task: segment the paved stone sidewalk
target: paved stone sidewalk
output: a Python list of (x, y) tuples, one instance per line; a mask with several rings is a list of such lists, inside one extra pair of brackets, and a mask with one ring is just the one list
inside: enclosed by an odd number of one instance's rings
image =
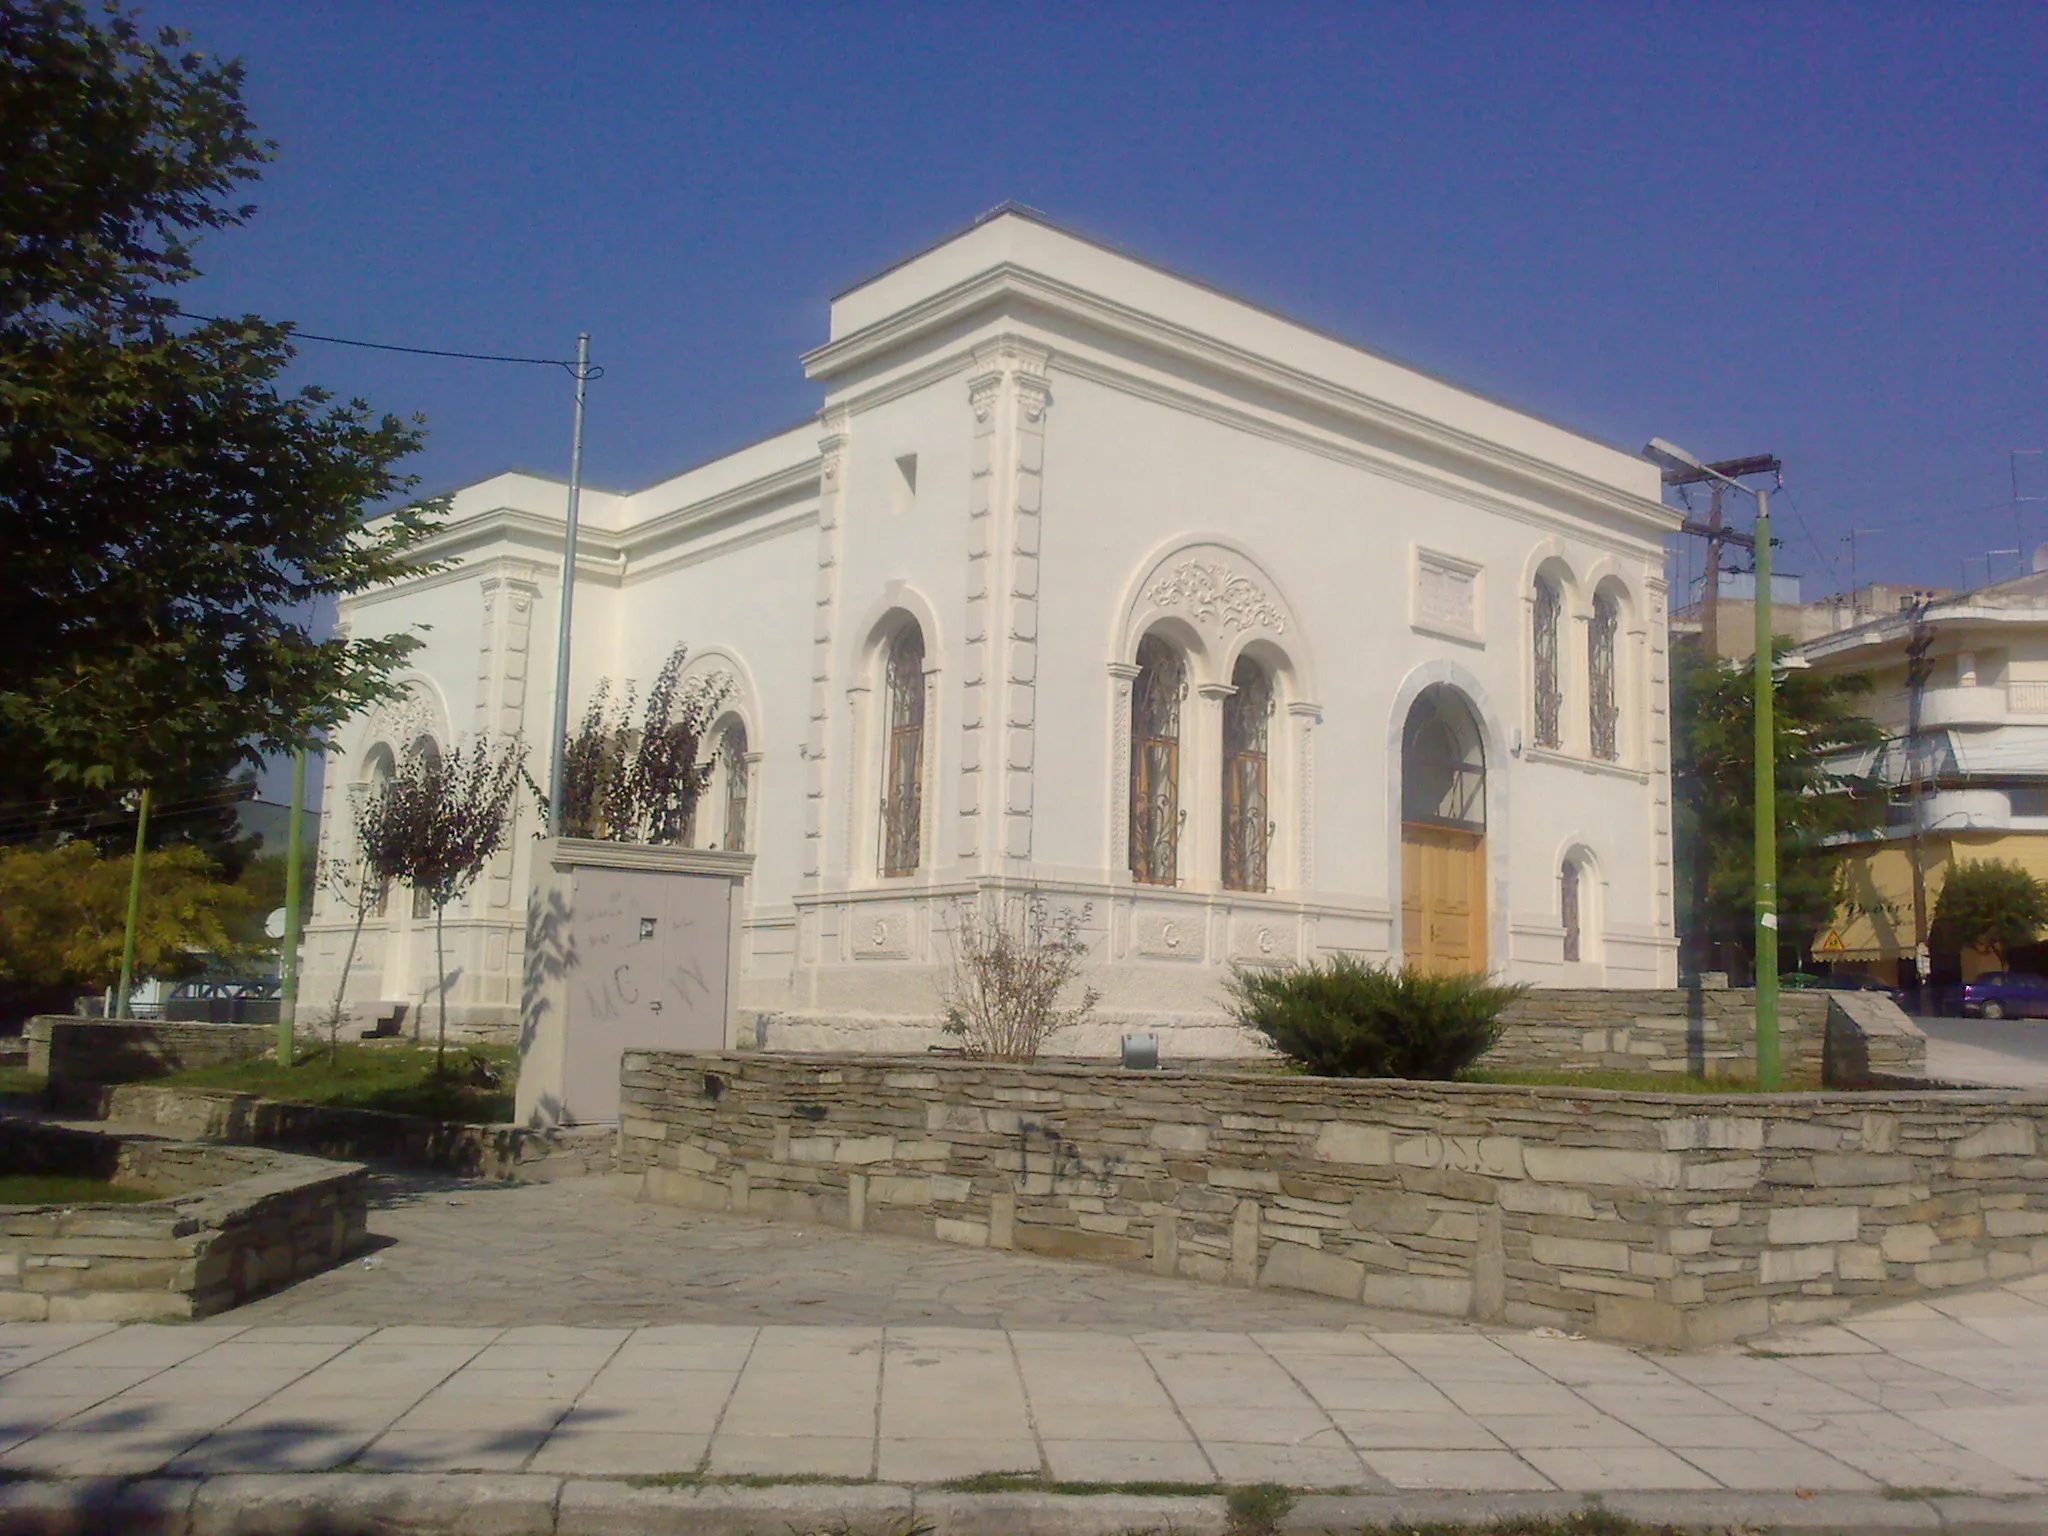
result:
[(299, 1472), (483, 1472), (615, 1476), (694, 1472), (927, 1484), (988, 1471), (1032, 1472), (1063, 1481), (1278, 1482), (1304, 1488), (1542, 1492), (1798, 1490), (1824, 1495), (1936, 1488), (1999, 1496), (2048, 1493), (2048, 1277), (1931, 1304), (1914, 1304), (1774, 1340), (1772, 1351), (1657, 1357), (1590, 1340), (1497, 1331), (1158, 1331), (684, 1324), (637, 1328), (278, 1325), (128, 1326), (17, 1324), (0, 1327), (0, 1472), (62, 1477)]
[(306, 1280), (229, 1315), (237, 1323), (573, 1325), (703, 1322), (884, 1325), (903, 1324), (1029, 1328), (1285, 1330), (1372, 1325), (1417, 1330), (1460, 1325), (1393, 1311), (1371, 1310), (1299, 1294), (1232, 1290), (1098, 1265), (636, 1203), (605, 1178), (540, 1185), (500, 1186), (380, 1176), (369, 1227), (387, 1245), (363, 1259)]

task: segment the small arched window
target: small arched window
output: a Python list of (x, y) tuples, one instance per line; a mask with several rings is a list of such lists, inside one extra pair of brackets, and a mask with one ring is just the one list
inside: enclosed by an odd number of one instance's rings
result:
[(1533, 620), (1535, 743), (1538, 747), (1557, 749), (1562, 744), (1561, 721), (1562, 689), (1559, 668), (1559, 633), (1561, 614), (1561, 597), (1558, 587), (1552, 580), (1539, 575), (1535, 582)]
[[(389, 746), (379, 743), (371, 749), (365, 760), (363, 779), (359, 787), (359, 795), (366, 801), (382, 794), (393, 778), (395, 772), (393, 755)], [(390, 880), (378, 879), (368, 894), (366, 914), (370, 918), (382, 919), (389, 916)]]
[(1171, 885), (1177, 881), (1177, 849), (1181, 817), (1178, 790), (1181, 709), (1186, 689), (1184, 667), (1173, 649), (1155, 636), (1146, 636), (1136, 653), (1139, 672), (1133, 686), (1130, 806), (1130, 866), (1134, 878), (1141, 883)]
[(1581, 888), (1581, 869), (1577, 860), (1568, 857), (1560, 868), (1560, 910), (1563, 933), (1563, 960), (1567, 963), (1578, 963), (1582, 958), (1583, 949)]
[(1249, 657), (1240, 658), (1232, 672), (1233, 692), (1225, 701), (1223, 711), (1223, 885), (1233, 890), (1264, 891), (1268, 888), (1268, 851), (1272, 829), (1269, 792), (1269, 738), (1273, 701), (1271, 682), (1265, 670)]
[(734, 852), (745, 852), (748, 801), (749, 797), (747, 735), (743, 724), (735, 721), (722, 734), (720, 745), (720, 762), (725, 777), (724, 812), (724, 850)]
[(924, 715), (925, 711), (924, 644), (921, 632), (913, 623), (898, 635), (888, 652), (886, 688), (887, 726), (884, 798), (882, 804), (882, 874), (887, 877), (912, 875), (920, 865)]
[(1612, 761), (1619, 756), (1618, 695), (1616, 679), (1616, 642), (1619, 620), (1619, 606), (1613, 594), (1602, 591), (1595, 596), (1588, 640), (1589, 715), (1591, 751), (1594, 757)]

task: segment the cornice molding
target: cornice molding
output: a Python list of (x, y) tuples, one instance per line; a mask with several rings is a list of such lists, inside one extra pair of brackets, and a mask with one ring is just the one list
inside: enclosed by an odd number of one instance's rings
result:
[[(1647, 526), (1659, 536), (1677, 527), (1680, 517), (1662, 505), (1334, 382), (1005, 261), (867, 327), (813, 350), (802, 358), (808, 377), (828, 381), (904, 346), (974, 310), (1012, 300), (1025, 300), (1082, 320), (1106, 332), (1264, 388), (1290, 400), (1414, 442), (1433, 451), (1476, 462)], [(1059, 366), (1077, 372), (1076, 359), (1063, 348)], [(1514, 408), (1484, 401), (1498, 410)], [(1567, 428), (1549, 428), (1575, 437)]]

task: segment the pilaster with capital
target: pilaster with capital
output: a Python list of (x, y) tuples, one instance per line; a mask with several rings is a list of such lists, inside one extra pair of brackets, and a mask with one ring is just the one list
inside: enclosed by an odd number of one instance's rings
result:
[(826, 867), (825, 849), (828, 821), (828, 751), (832, 654), (835, 637), (841, 537), (844, 509), (844, 455), (848, 441), (849, 418), (843, 412), (826, 416), (820, 446), (820, 482), (811, 669), (807, 723), (804, 743), (805, 775), (802, 875), (814, 883), (821, 880)]
[(1315, 833), (1314, 730), (1321, 720), (1321, 707), (1313, 702), (1295, 701), (1286, 707), (1293, 728), (1296, 752), (1294, 795), (1296, 810), (1296, 877), (1299, 889), (1306, 891), (1313, 888), (1315, 875), (1314, 865)]
[(1007, 336), (977, 351), (967, 389), (974, 414), (966, 625), (960, 850), (963, 858), (1021, 864), (1033, 856), (1042, 500), (1045, 422), (1051, 399), (1045, 376), (1049, 353)]
[(1670, 760), (1671, 740), (1667, 612), (1668, 584), (1661, 576), (1647, 574), (1644, 582), (1647, 634), (1645, 684), (1623, 697), (1624, 716), (1642, 709), (1647, 724), (1644, 739), (1652, 793), (1653, 876), (1655, 892), (1654, 930), (1661, 936), (1675, 935), (1675, 892)]
[(1134, 682), (1142, 670), (1135, 663), (1115, 662), (1108, 667), (1111, 683), (1111, 758), (1109, 777), (1111, 792), (1109, 845), (1104, 867), (1112, 873), (1112, 879), (1128, 878), (1131, 864), (1130, 819)]

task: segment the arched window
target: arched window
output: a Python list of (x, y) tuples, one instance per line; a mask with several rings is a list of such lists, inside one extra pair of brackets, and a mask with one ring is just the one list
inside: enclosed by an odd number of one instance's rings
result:
[(1616, 641), (1619, 619), (1619, 604), (1610, 592), (1596, 593), (1589, 632), (1589, 713), (1591, 750), (1594, 757), (1611, 761), (1618, 758), (1618, 710), (1616, 676)]
[(1133, 686), (1130, 827), (1130, 868), (1136, 881), (1169, 886), (1177, 881), (1177, 849), (1180, 825), (1178, 786), (1181, 708), (1186, 689), (1184, 668), (1177, 654), (1163, 640), (1147, 635), (1136, 653), (1139, 672)]
[(1559, 632), (1561, 613), (1561, 595), (1555, 582), (1539, 575), (1535, 582), (1533, 628), (1535, 728), (1535, 745), (1545, 748), (1558, 748), (1562, 744), (1561, 721), (1562, 689), (1559, 668)]
[(748, 801), (749, 796), (747, 735), (743, 724), (736, 721), (727, 727), (721, 738), (720, 749), (721, 766), (725, 777), (724, 794), (724, 850), (736, 852), (745, 851)]
[(890, 647), (887, 663), (887, 730), (884, 798), (882, 804), (882, 875), (892, 877), (914, 874), (920, 863), (924, 712), (925, 708), (924, 645), (921, 631), (913, 624), (901, 632)]
[(1233, 691), (1223, 706), (1223, 883), (1226, 888), (1264, 892), (1268, 887), (1268, 852), (1272, 823), (1270, 816), (1268, 743), (1273, 703), (1272, 685), (1266, 672), (1252, 658), (1239, 658), (1232, 675)]
[(1567, 963), (1577, 963), (1582, 959), (1581, 872), (1578, 860), (1568, 858), (1560, 868), (1560, 909), (1563, 932), (1563, 960)]

